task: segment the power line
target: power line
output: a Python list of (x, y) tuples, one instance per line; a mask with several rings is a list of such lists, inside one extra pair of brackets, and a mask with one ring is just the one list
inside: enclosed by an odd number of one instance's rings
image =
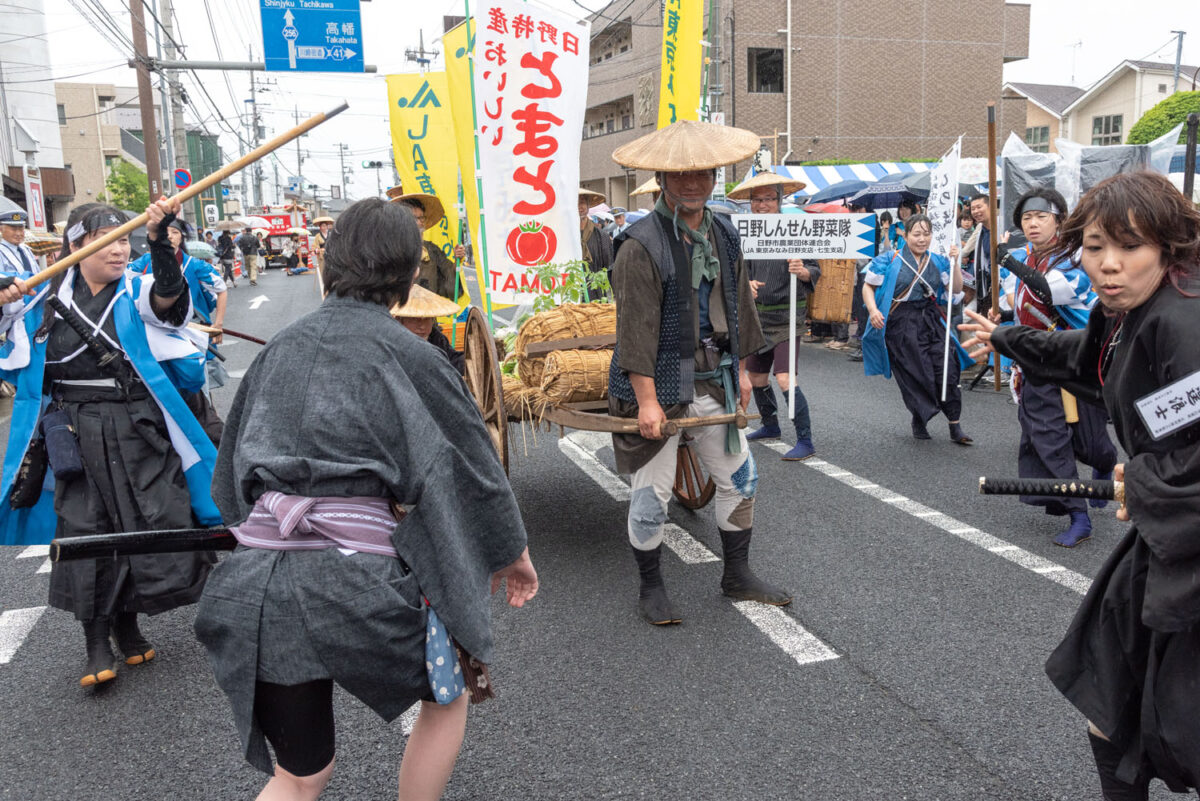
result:
[(6, 80), (0, 81), (0, 85), (8, 85), (34, 83), (42, 83), (48, 81), (61, 81), (71, 78), (94, 74), (119, 67), (124, 66), (124, 61), (94, 70), (62, 76), (57, 76), (50, 78), (42, 78), (23, 80)]

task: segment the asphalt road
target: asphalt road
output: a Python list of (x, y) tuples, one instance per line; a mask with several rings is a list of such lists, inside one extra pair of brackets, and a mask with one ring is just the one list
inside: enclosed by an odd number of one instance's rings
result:
[[(817, 345), (802, 348), (800, 382), (811, 403), (817, 459), (790, 464), (765, 445), (753, 446), (761, 473), (752, 561), (764, 576), (795, 591), (796, 601), (783, 612), (729, 602), (718, 593), (720, 544), (710, 510), (691, 513), (674, 506), (665, 578), (686, 619), (682, 626), (654, 629), (637, 618), (635, 570), (625, 537), (623, 482), (613, 474), (611, 448), (602, 437), (511, 429), (512, 484), (519, 499), (543, 588), (523, 611), (494, 604), (499, 699), (471, 710), (467, 738), (445, 798), (596, 799), (1090, 799), (1100, 797), (1082, 720), (1045, 679), (1041, 665), (1068, 625), (1085, 589), (1123, 529), (1109, 509), (1094, 514), (1095, 538), (1070, 551), (1051, 544), (1059, 522), (1008, 498), (983, 498), (974, 492), (979, 475), (1015, 475), (1018, 428), (1010, 398), (985, 388), (965, 396), (963, 421), (976, 446), (954, 446), (940, 421), (930, 425), (933, 441), (914, 442), (894, 384), (862, 376), (861, 366)], [(122, 669), (116, 681), (96, 692), (77, 686), (84, 653), (78, 624), (63, 612), (46, 608), (47, 563), (36, 551), (0, 550), (0, 799), (252, 798), (265, 779), (241, 760), (227, 705), (191, 632), (192, 608), (157, 616), (143, 627), (160, 652), (149, 665)], [(339, 762), (325, 799), (391, 798), (406, 733), (403, 720), (388, 725), (340, 691), (337, 697)], [(318, 303), (314, 277), (272, 273), (232, 291), (226, 322), (231, 328), (268, 336)], [(225, 346), (232, 383), (213, 395), (223, 411), (258, 346), (231, 342)]]

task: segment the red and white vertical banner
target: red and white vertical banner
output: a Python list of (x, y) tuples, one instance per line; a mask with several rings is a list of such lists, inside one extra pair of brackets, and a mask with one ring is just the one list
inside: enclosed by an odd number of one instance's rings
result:
[(47, 223), (45, 213), (45, 199), (39, 169), (34, 167), (24, 166), (23, 171), (24, 185), (28, 218), (28, 226), (29, 230), (41, 232), (47, 231)]
[(503, 304), (524, 302), (554, 289), (559, 279), (551, 279), (548, 286), (537, 280), (532, 270), (539, 265), (581, 260), (577, 201), (581, 139), (586, 104), (590, 24), (517, 0), (486, 0), (478, 8), (474, 62), (476, 118), (489, 285), (492, 301)]

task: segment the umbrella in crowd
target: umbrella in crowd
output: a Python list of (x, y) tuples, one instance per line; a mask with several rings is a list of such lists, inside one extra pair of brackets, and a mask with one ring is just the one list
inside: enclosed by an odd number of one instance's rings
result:
[[(931, 171), (907, 174), (901, 178), (901, 182), (905, 184), (915, 191), (924, 193), (923, 199), (927, 199), (930, 192)], [(957, 190), (957, 197), (969, 197), (977, 192), (976, 187), (969, 183), (959, 182)]]
[(898, 207), (904, 201), (921, 201), (928, 197), (929, 189), (914, 189), (897, 176), (888, 176), (887, 178), (868, 185), (848, 200), (850, 204), (861, 206), (869, 210)]
[(291, 234), (295, 234), (303, 236), (308, 236), (309, 232), (306, 228), (298, 227), (294, 227), (288, 229), (286, 233)]
[(232, 231), (241, 230), (243, 226), (240, 221), (231, 219), (225, 219), (218, 222), (211, 228), (221, 231)]
[(185, 248), (188, 254), (195, 258), (205, 261), (210, 261), (216, 257), (215, 249), (207, 243), (199, 240), (187, 240), (185, 243)]
[(860, 192), (868, 186), (868, 182), (860, 179), (847, 179), (831, 185), (813, 194), (810, 198), (810, 204), (838, 200), (850, 197)]
[(803, 211), (811, 213), (849, 213), (849, 210), (844, 203), (822, 202), (815, 203), (811, 202), (803, 206)]
[(251, 216), (247, 217), (239, 218), (239, 222), (243, 228), (270, 228), (270, 222), (264, 218), (259, 216)]

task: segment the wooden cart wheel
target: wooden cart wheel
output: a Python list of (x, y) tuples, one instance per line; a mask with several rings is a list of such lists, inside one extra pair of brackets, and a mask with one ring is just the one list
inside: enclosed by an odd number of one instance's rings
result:
[(673, 496), (686, 508), (693, 510), (701, 509), (709, 503), (715, 494), (715, 484), (704, 472), (699, 460), (694, 451), (690, 438), (686, 434), (681, 437), (677, 452), (677, 465)]
[(501, 373), (494, 339), (483, 314), (477, 307), (471, 306), (467, 318), (463, 338), (463, 350), (466, 369), (465, 378), (469, 390), (479, 407), (486, 427), (507, 474), (509, 466), (507, 417), (504, 404)]

